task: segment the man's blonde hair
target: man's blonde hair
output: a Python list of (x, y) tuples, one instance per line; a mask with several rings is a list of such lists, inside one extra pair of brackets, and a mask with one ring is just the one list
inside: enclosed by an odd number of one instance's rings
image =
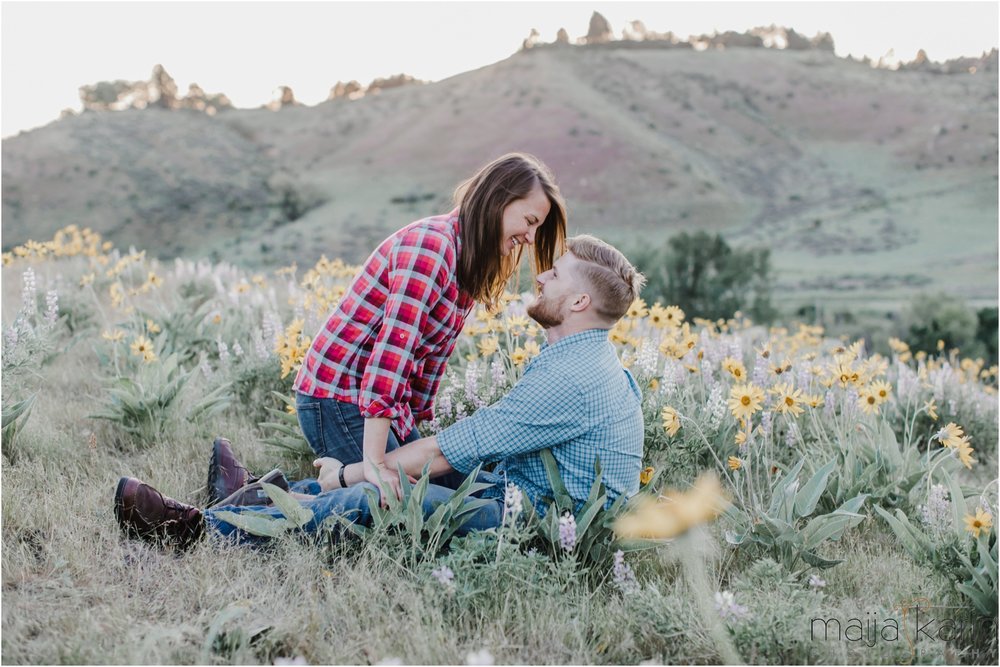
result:
[(577, 268), (593, 289), (591, 299), (597, 313), (612, 323), (620, 319), (638, 297), (646, 279), (617, 248), (591, 235), (579, 235), (566, 240), (567, 250), (582, 262)]

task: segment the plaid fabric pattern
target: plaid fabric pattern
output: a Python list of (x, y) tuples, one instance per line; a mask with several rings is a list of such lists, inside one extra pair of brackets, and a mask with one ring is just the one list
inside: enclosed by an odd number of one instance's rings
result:
[(417, 421), (433, 418), (432, 403), (457, 338), (474, 301), (459, 289), (455, 276), (460, 248), (458, 209), (447, 215), (435, 216), (411, 223), (385, 240), (366, 261), (332, 315), (316, 335), (294, 382), (295, 391), (318, 398), (332, 398), (357, 404), (363, 416), (390, 418), (396, 435), (405, 439)]
[[(467, 473), (481, 462), (499, 462), (494, 471), (522, 489), (542, 515), (546, 508), (541, 499), (553, 496), (538, 451), (550, 447), (567, 489), (579, 508), (588, 495), (594, 479), (595, 459), (599, 457), (610, 503), (620, 494), (631, 495), (638, 491), (643, 449), (644, 430), (640, 390), (630, 373), (622, 367), (605, 330), (595, 329), (572, 335), (546, 348), (529, 363), (521, 379), (504, 398), (443, 430), (436, 438), (443, 455), (455, 470)], [(489, 488), (483, 496), (503, 497), (503, 487)]]

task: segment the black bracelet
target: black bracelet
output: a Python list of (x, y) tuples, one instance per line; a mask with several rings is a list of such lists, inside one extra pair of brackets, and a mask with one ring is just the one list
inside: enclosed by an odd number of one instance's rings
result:
[(338, 478), (339, 482), (341, 488), (346, 488), (347, 486), (345, 479), (345, 473), (346, 465), (342, 464), (338, 474)]

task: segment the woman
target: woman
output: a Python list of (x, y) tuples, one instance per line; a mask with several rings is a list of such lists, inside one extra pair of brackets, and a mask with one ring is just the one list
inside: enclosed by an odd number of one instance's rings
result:
[(299, 423), (312, 449), (321, 457), (333, 457), (345, 463), (363, 461), (366, 480), (380, 486), (386, 483), (400, 496), (398, 473), (384, 466), (385, 453), (420, 437), (414, 422), (431, 419), (435, 394), (468, 313), (476, 302), (495, 308), (509, 279), (517, 271), (525, 246), (534, 247), (534, 275), (550, 269), (566, 238), (565, 204), (549, 169), (532, 155), (513, 153), (495, 159), (458, 187), (455, 196), (457, 208), (448, 214), (413, 222), (384, 240), (367, 260), (333, 313), (316, 335), (294, 383)]

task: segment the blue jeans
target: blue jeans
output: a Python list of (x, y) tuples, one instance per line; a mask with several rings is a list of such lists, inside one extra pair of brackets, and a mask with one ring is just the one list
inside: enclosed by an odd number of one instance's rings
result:
[[(366, 482), (343, 489), (337, 489), (322, 493), (311, 501), (302, 501), (302, 505), (313, 511), (313, 518), (301, 528), (301, 532), (308, 535), (315, 534), (330, 516), (339, 515), (361, 525), (370, 525), (372, 517), (365, 489), (378, 490), (375, 486)], [(279, 509), (273, 506), (223, 506), (204, 510), (204, 517), (208, 529), (238, 544), (265, 544), (269, 538), (252, 535), (216, 516), (219, 511), (230, 511), (236, 513), (256, 513), (260, 515), (275, 518), (284, 517)], [(503, 513), (503, 502), (497, 499), (474, 512), (458, 531), (459, 536), (475, 530), (484, 530), (501, 525)], [(446, 501), (453, 493), (451, 489), (431, 483), (427, 489), (423, 504), (423, 511), (425, 518), (430, 516), (439, 504)], [(330, 520), (328, 527), (336, 527), (336, 521)]]
[[(363, 444), (365, 420), (356, 404), (329, 398), (318, 398), (296, 393), (296, 409), (301, 429), (311, 449), (320, 457), (333, 457), (345, 464), (358, 463), (363, 460)], [(386, 447), (387, 453), (421, 438), (415, 427), (402, 441), (390, 428)], [(434, 479), (436, 484), (452, 489), (457, 488), (466, 477), (460, 473), (450, 473)], [(318, 484), (310, 484), (299, 487), (297, 483), (292, 489), (302, 493), (319, 494)]]

